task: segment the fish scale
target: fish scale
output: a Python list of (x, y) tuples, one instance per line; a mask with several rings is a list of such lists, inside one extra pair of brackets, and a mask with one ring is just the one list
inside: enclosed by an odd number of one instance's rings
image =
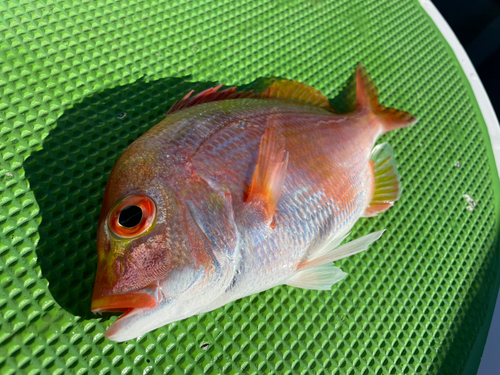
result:
[[(295, 272), (293, 268), (308, 251), (313, 242), (320, 243), (334, 231), (341, 231), (351, 227), (362, 213), (367, 204), (363, 177), (349, 181), (349, 186), (357, 186), (358, 195), (350, 201), (357, 204), (342, 203), (343, 189), (332, 191), (331, 187), (337, 185), (335, 180), (318, 182), (318, 176), (309, 178), (302, 171), (290, 166), (287, 175), (286, 187), (281, 197), (275, 217), (276, 222), (284, 224), (264, 237), (262, 231), (256, 231), (249, 235), (250, 239), (242, 250), (242, 260), (243, 268), (232, 285), (232, 290), (228, 291), (221, 303), (259, 291), (265, 286), (275, 286), (280, 284)], [(234, 196), (241, 196), (245, 186), (245, 178), (250, 164), (256, 160), (257, 146), (267, 125), (266, 121), (269, 114), (275, 114), (276, 107), (266, 103), (270, 107), (267, 114), (251, 118), (254, 128), (261, 130), (250, 133), (245, 133), (247, 142), (244, 146), (234, 138), (235, 129), (229, 124), (203, 143), (192, 162), (205, 166), (215, 173), (220, 172), (215, 168), (226, 168), (230, 162), (233, 179), (226, 179), (218, 183), (229, 185)], [(339, 148), (335, 140), (338, 136), (338, 131), (332, 130), (334, 124), (343, 124), (338, 119), (333, 119), (324, 110), (319, 112), (323, 117), (316, 118), (316, 123), (311, 123), (309, 116), (311, 109), (303, 107), (293, 108), (292, 116), (286, 117), (286, 105), (281, 111), (284, 133), (296, 134), (298, 144), (305, 133), (311, 136), (311, 128), (322, 124), (323, 128), (317, 128), (324, 137), (330, 133), (329, 151), (335, 154)], [(352, 176), (359, 176), (362, 169), (366, 169), (371, 147), (367, 151), (352, 163), (350, 172)], [(305, 189), (314, 196), (323, 196), (321, 206), (313, 204), (306, 199), (296, 199), (296, 190)], [(250, 160), (236, 157), (226, 159), (226, 153), (215, 155), (214, 150), (247, 155), (255, 154)], [(249, 102), (249, 98), (230, 102), (233, 108), (240, 108)], [(236, 123), (248, 117), (247, 113), (230, 113), (236, 119), (231, 121)], [(289, 236), (289, 230), (301, 229), (299, 236)], [(330, 211), (330, 215), (323, 215), (324, 210)], [(353, 124), (344, 124), (349, 130)], [(359, 139), (353, 138), (352, 143), (356, 144)], [(331, 156), (335, 161), (343, 158)], [(231, 163), (234, 159), (239, 160), (238, 164)], [(236, 206), (234, 211), (238, 212), (240, 207)], [(266, 278), (261, 274), (264, 269)], [(345, 147), (340, 147), (341, 151), (345, 151)], [(205, 153), (205, 148), (212, 152)], [(218, 124), (221, 120), (214, 119)], [(315, 117), (318, 111), (314, 109)], [(231, 185), (232, 180), (237, 182)]]

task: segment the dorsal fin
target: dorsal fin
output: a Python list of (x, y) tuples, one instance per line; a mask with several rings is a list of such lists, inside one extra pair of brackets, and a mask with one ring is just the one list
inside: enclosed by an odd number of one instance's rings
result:
[(407, 112), (383, 106), (379, 103), (378, 94), (378, 90), (364, 66), (360, 63), (357, 68), (356, 73), (356, 84), (357, 88), (356, 101), (356, 109), (368, 108), (376, 115), (378, 120), (382, 125), (382, 129), (384, 133), (392, 130), (406, 127), (416, 123), (417, 119)]
[(224, 100), (247, 98), (275, 100), (300, 105), (318, 106), (334, 113), (345, 113), (368, 108), (377, 118), (382, 126), (382, 131), (386, 132), (414, 124), (418, 120), (409, 113), (380, 105), (378, 101), (378, 92), (368, 73), (360, 62), (355, 73), (350, 79), (345, 87), (331, 103), (321, 92), (306, 84), (291, 80), (281, 79), (276, 80), (262, 92), (257, 94), (253, 91), (236, 91), (237, 86), (218, 92), (222, 85), (205, 90), (192, 97), (194, 89), (172, 106), (167, 114), (171, 114), (180, 110), (200, 104)]
[(290, 80), (277, 80), (272, 84), (263, 92), (257, 96), (264, 99), (278, 100), (295, 104), (318, 106), (327, 109), (331, 108), (328, 100), (321, 92), (306, 84)]
[(204, 103), (213, 102), (222, 100), (246, 98), (250, 97), (255, 96), (254, 91), (244, 92), (237, 92), (235, 87), (229, 88), (219, 92), (218, 90), (224, 85), (220, 85), (213, 88), (210, 88), (199, 93), (192, 97), (190, 96), (193, 94), (194, 90), (191, 91), (186, 95), (179, 101), (175, 102), (168, 112), (167, 114), (171, 114), (186, 108), (195, 106)]
[(191, 97), (193, 90), (184, 96), (181, 100), (174, 103), (167, 114), (171, 114), (186, 108), (205, 103), (226, 100), (246, 98), (263, 99), (275, 100), (285, 102), (301, 105), (305, 105), (318, 106), (327, 109), (331, 109), (328, 99), (319, 91), (312, 87), (296, 81), (280, 79), (275, 81), (262, 92), (256, 95), (254, 90), (248, 91), (236, 91), (237, 86), (221, 91), (217, 91), (224, 85), (220, 85), (203, 91)]
[(384, 133), (392, 130), (409, 126), (413, 124), (417, 121), (411, 114), (403, 111), (381, 105), (378, 98), (378, 90), (364, 66), (360, 62), (355, 72), (348, 80), (345, 86), (335, 98), (331, 100), (331, 111), (335, 113), (348, 113), (357, 110), (362, 110), (369, 109), (376, 117), (378, 121), (382, 126), (382, 130)]

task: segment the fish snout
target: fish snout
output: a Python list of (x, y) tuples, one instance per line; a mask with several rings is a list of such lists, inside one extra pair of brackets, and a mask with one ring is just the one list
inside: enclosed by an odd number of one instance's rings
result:
[(157, 280), (144, 288), (135, 291), (122, 294), (112, 294), (104, 295), (96, 288), (92, 297), (91, 307), (91, 311), (95, 313), (110, 312), (123, 312), (128, 313), (134, 309), (155, 308), (160, 302), (159, 286)]

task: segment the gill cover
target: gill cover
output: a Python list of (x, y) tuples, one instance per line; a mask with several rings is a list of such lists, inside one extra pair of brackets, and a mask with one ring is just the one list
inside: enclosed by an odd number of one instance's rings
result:
[[(233, 214), (231, 194), (197, 176), (193, 175), (175, 188), (166, 188), (169, 192), (168, 217), (164, 223), (162, 216), (164, 202), (156, 198), (154, 202), (143, 193), (116, 203), (110, 211), (106, 227), (110, 235), (110, 243), (130, 242), (123, 255), (133, 259), (136, 248), (147, 245), (161, 233), (168, 233), (164, 239), (166, 243), (164, 250), (169, 256), (169, 269), (156, 278), (153, 283), (123, 293), (107, 292), (93, 300), (92, 308), (93, 312), (117, 310), (126, 313), (108, 328), (106, 335), (109, 340), (124, 341), (136, 337), (166, 324), (194, 315), (204, 310), (231, 285), (240, 258), (237, 254), (239, 237)], [(133, 223), (138, 222), (132, 229), (132, 233), (126, 228), (127, 222), (120, 222), (120, 215), (132, 206), (140, 207), (144, 217), (127, 218)], [(147, 230), (149, 212), (160, 216)], [(144, 262), (137, 267), (131, 267), (130, 272), (147, 273), (148, 269), (142, 269)], [(94, 292), (98, 291), (99, 273), (111, 271), (99, 267)]]

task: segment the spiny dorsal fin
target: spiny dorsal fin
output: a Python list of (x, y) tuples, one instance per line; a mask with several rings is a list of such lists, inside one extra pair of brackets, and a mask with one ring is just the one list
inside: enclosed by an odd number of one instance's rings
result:
[(213, 102), (223, 100), (238, 99), (251, 97), (255, 95), (253, 90), (248, 92), (236, 92), (237, 87), (233, 87), (222, 91), (217, 91), (224, 85), (220, 85), (213, 88), (210, 88), (199, 93), (192, 97), (190, 96), (193, 94), (194, 90), (191, 91), (180, 100), (175, 103), (170, 109), (167, 114), (171, 114), (186, 108), (195, 106), (204, 103)]
[(371, 161), (370, 161), (373, 168), (374, 178), (374, 189), (372, 201), (366, 210), (363, 216), (366, 217), (370, 217), (375, 216), (391, 207), (400, 197), (401, 193), (401, 184), (399, 176), (397, 172), (395, 160), (392, 147), (388, 143), (384, 143), (375, 147), (372, 152)]
[(261, 140), (258, 159), (254, 174), (253, 181), (247, 199), (247, 203), (264, 203), (265, 217), (273, 227), (272, 221), (282, 190), (285, 180), (288, 161), (288, 153), (285, 149), (286, 142), (284, 137), (278, 135), (277, 130), (275, 125), (278, 120), (279, 114), (271, 114), (268, 119), (268, 125)]
[(233, 87), (222, 91), (217, 91), (224, 85), (220, 85), (203, 91), (192, 97), (194, 90), (191, 91), (180, 100), (174, 103), (167, 114), (171, 114), (186, 108), (205, 103), (226, 100), (247, 98), (275, 100), (285, 102), (302, 105), (320, 106), (326, 109), (330, 109), (330, 105), (328, 99), (320, 92), (314, 88), (305, 84), (296, 81), (279, 79), (275, 81), (262, 92), (256, 95), (254, 90), (248, 91), (236, 91), (237, 87)]
[(281, 101), (295, 104), (317, 106), (329, 109), (330, 105), (328, 100), (321, 92), (306, 84), (290, 80), (277, 80), (272, 84), (263, 92), (257, 95), (261, 98)]

